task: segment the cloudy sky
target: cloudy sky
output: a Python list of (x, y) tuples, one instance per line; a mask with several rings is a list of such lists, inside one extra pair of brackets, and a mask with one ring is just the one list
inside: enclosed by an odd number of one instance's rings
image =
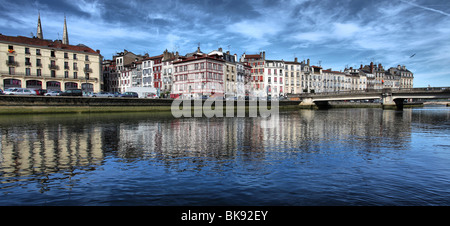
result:
[(265, 50), (267, 59), (282, 59), (291, 61), (296, 57), (300, 60), (310, 59), (312, 64), (339, 71), (349, 67), (358, 67), (362, 64), (381, 63), (386, 67), (404, 65), (415, 74), (415, 87), (436, 86), (450, 86), (450, 1), (444, 0), (286, 0), (142, 0), (113, 0), (109, 1), (81, 0), (48, 1), (42, 0), (0, 0), (0, 33), (13, 36), (30, 36), (36, 34), (37, 18), (39, 9), (43, 27), (44, 39), (62, 39), (64, 14), (67, 18), (70, 44), (82, 43), (94, 49), (99, 49), (106, 59), (111, 59), (113, 54), (126, 50), (139, 54), (159, 55), (166, 49), (184, 54), (195, 51), (199, 44), (203, 52), (209, 52), (220, 47), (240, 56), (244, 53), (253, 54)]

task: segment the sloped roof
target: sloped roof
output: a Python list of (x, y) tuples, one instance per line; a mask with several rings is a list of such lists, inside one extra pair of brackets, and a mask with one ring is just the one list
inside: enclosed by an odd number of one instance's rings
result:
[(70, 45), (64, 44), (59, 40), (52, 41), (52, 40), (39, 39), (34, 37), (32, 38), (21, 36), (15, 36), (17, 37), (2, 35), (0, 33), (0, 41), (7, 42), (22, 44), (52, 48), (59, 49), (65, 49), (73, 51), (88, 53), (96, 54), (100, 54), (98, 50), (98, 52), (86, 46), (81, 44), (79, 45)]

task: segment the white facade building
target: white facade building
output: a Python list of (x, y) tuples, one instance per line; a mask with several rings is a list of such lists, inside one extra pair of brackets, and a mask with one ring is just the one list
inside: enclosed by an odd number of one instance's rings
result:
[(145, 87), (153, 87), (153, 75), (152, 71), (153, 65), (153, 61), (148, 58), (144, 58), (142, 61), (142, 86)]
[(265, 80), (264, 83), (264, 87), (266, 87), (267, 96), (270, 96), (274, 98), (284, 94), (285, 93), (284, 84), (285, 78), (284, 80), (285, 74), (285, 65), (284, 61), (276, 60), (266, 60), (264, 70), (264, 76)]

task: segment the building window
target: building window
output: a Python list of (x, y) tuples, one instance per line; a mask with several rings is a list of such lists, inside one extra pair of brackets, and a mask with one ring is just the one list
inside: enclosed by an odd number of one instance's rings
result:
[(9, 75), (14, 75), (15, 73), (15, 68), (13, 67), (9, 67)]
[(73, 78), (76, 79), (78, 78), (77, 72), (74, 72), (73, 74)]
[(67, 71), (64, 72), (64, 77), (67, 78), (69, 77), (69, 72)]
[(31, 71), (30, 68), (26, 68), (25, 71), (26, 76), (30, 76), (31, 75)]
[(77, 58), (77, 54), (73, 54), (73, 59), (76, 60)]
[(68, 56), (68, 53), (64, 53), (64, 58), (66, 59), (70, 58)]
[(30, 66), (31, 66), (30, 58), (25, 58), (25, 65)]
[(36, 75), (39, 76), (43, 75), (41, 73), (41, 69), (37, 69), (36, 71)]
[(25, 54), (30, 54), (30, 49), (29, 48), (25, 48)]
[(37, 67), (41, 67), (42, 66), (41, 61), (41, 59), (36, 59), (36, 65)]
[(15, 59), (14, 56), (8, 56), (8, 65), (14, 64)]
[(55, 70), (51, 70), (51, 76), (52, 78), (56, 77), (56, 71)]
[(85, 55), (85, 61), (89, 61), (89, 55)]
[(36, 49), (36, 55), (41, 55), (40, 49)]
[(53, 49), (51, 52), (51, 57), (56, 57), (55, 52)]

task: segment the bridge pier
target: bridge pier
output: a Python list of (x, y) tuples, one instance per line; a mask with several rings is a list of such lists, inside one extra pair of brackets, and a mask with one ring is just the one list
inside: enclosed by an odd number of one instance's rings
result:
[(300, 104), (298, 105), (302, 108), (310, 109), (314, 109), (316, 105), (315, 104), (312, 98), (303, 98)]
[(301, 108), (312, 109), (327, 109), (331, 108), (331, 105), (327, 102), (329, 101), (313, 101), (313, 99), (311, 98), (304, 98), (300, 104)]
[(403, 109), (403, 105), (404, 99), (402, 98), (393, 98), (392, 94), (386, 93), (382, 95), (382, 107), (383, 109), (392, 110), (397, 110), (402, 111)]

